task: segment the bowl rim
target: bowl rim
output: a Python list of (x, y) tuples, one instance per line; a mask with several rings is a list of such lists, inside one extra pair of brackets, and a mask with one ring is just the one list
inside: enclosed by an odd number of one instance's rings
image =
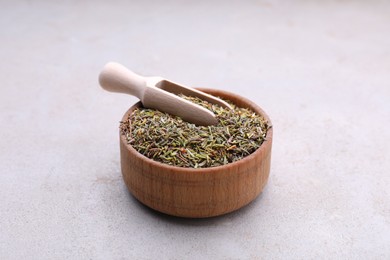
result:
[[(267, 121), (271, 127), (268, 129), (267, 134), (265, 139), (259, 148), (249, 155), (237, 161), (223, 165), (211, 167), (199, 168), (194, 168), (175, 166), (156, 161), (140, 153), (131, 145), (127, 143), (127, 140), (123, 134), (119, 130), (120, 137), (120, 141), (123, 142), (124, 146), (130, 152), (140, 160), (145, 161), (152, 166), (156, 168), (164, 168), (170, 170), (174, 172), (191, 173), (195, 173), (197, 174), (219, 172), (222, 170), (227, 170), (244, 164), (248, 162), (260, 154), (264, 152), (268, 147), (272, 145), (273, 135), (273, 125), (269, 117), (262, 108), (255, 103), (246, 98), (231, 92), (225, 91), (225, 90), (206, 88), (196, 88), (196, 89), (207, 93), (211, 92), (216, 93), (220, 93), (226, 96), (234, 96), (243, 101), (243, 103), (247, 104), (249, 109), (255, 110), (255, 112), (260, 112), (260, 115), (264, 117)], [(122, 117), (122, 122), (126, 121), (129, 116), (130, 112), (136, 108), (142, 106), (142, 102), (138, 101), (128, 109)]]

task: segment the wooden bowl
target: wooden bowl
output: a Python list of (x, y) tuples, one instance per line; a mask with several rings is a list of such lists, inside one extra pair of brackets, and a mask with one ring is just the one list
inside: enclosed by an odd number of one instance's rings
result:
[[(216, 216), (234, 211), (246, 205), (256, 198), (262, 191), (268, 180), (270, 168), (273, 128), (269, 128), (265, 142), (252, 154), (238, 161), (223, 166), (195, 169), (172, 166), (154, 161), (141, 154), (128, 144), (125, 136), (120, 134), (120, 147), (122, 175), (127, 186), (132, 195), (142, 203), (155, 210), (171, 215), (183, 217), (200, 218)], [(248, 100), (235, 94), (219, 90), (209, 89), (200, 89), (201, 91), (230, 100), (238, 106), (249, 108), (265, 117), (271, 125), (270, 119), (260, 107)], [(123, 117), (123, 121), (127, 120), (130, 113), (136, 108), (141, 106), (140, 101), (129, 109)]]

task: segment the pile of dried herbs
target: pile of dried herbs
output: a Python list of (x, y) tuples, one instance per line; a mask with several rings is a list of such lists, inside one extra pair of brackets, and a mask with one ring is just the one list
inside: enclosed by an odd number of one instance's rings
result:
[(125, 122), (121, 122), (120, 126), (122, 134), (126, 136), (128, 143), (140, 153), (156, 161), (175, 166), (183, 167), (200, 168), (211, 167), (223, 165), (239, 160), (255, 151), (263, 142), (266, 138), (267, 130), (271, 127), (265, 119), (248, 109), (237, 107), (229, 101), (227, 101), (233, 108), (232, 110), (220, 107), (197, 98), (180, 95), (181, 97), (200, 105), (214, 112), (219, 122), (217, 125), (209, 126), (197, 126), (182, 120), (180, 117), (174, 116), (152, 109), (139, 108), (134, 111)]

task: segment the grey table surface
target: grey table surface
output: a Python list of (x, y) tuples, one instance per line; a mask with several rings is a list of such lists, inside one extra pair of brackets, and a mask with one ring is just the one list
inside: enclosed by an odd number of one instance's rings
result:
[[(0, 259), (390, 259), (390, 82), (390, 1), (84, 1), (0, 1), (0, 208)], [(141, 205), (130, 195), (122, 181), (119, 162), (118, 127), (121, 116), (137, 98), (104, 92), (98, 85), (97, 76), (104, 64), (111, 60), (118, 61), (144, 75), (159, 75), (188, 85), (222, 89), (242, 95), (259, 104), (271, 117), (274, 128), (274, 144), (270, 179), (263, 193), (248, 206), (231, 214), (209, 219), (181, 219), (157, 213)]]

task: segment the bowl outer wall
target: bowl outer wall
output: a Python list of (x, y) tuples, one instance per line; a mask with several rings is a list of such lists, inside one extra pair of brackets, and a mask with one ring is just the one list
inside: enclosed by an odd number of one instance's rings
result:
[[(123, 178), (131, 194), (142, 203), (158, 211), (174, 216), (200, 218), (222, 215), (240, 208), (248, 204), (260, 194), (269, 178), (273, 132), (272, 126), (267, 133), (266, 141), (252, 154), (238, 161), (223, 166), (195, 169), (172, 166), (152, 160), (141, 154), (128, 144), (125, 136), (120, 134), (121, 167)], [(231, 101), (238, 106), (249, 108), (261, 115), (272, 125), (269, 117), (261, 108), (251, 101), (235, 94), (220, 90), (197, 88), (202, 91)], [(130, 113), (136, 108), (141, 106), (140, 101), (128, 109), (121, 121), (126, 121)]]

